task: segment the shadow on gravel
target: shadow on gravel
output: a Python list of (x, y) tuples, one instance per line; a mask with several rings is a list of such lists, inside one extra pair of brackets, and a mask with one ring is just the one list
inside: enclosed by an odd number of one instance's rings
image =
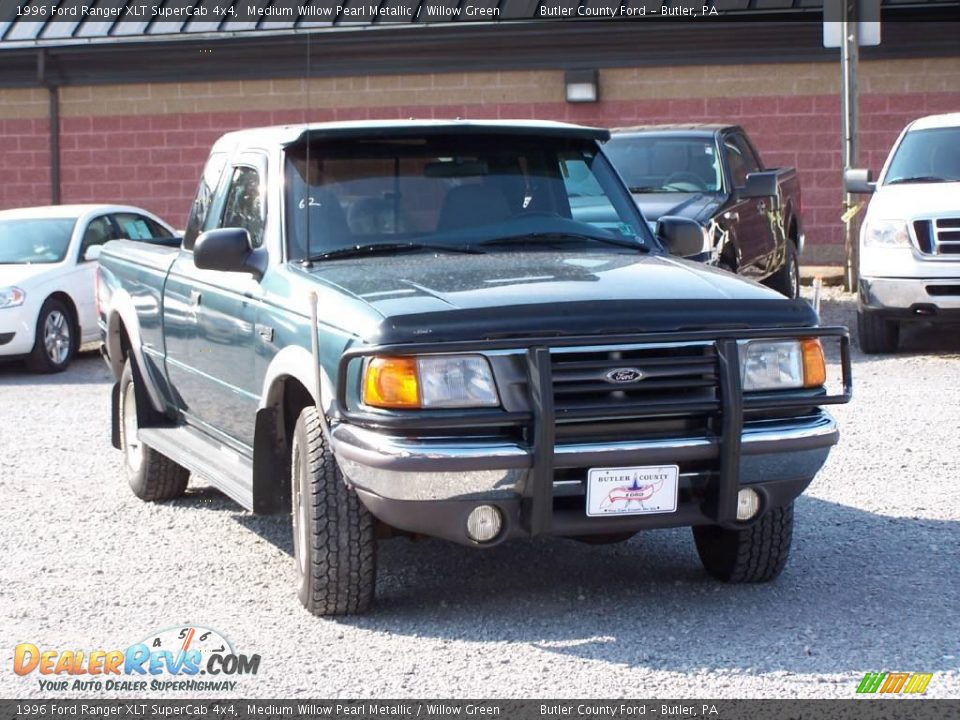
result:
[[(747, 586), (725, 585), (709, 579), (701, 569), (688, 529), (650, 532), (621, 545), (593, 546), (557, 539), (510, 543), (483, 552), (437, 541), (394, 540), (380, 544), (378, 599), (370, 615), (338, 621), (358, 628), (441, 639), (528, 644), (550, 652), (621, 665), (683, 672), (724, 669), (757, 673), (853, 673), (888, 668), (932, 672), (955, 668), (960, 622), (955, 603), (960, 590), (954, 550), (960, 545), (960, 523), (887, 517), (808, 497), (799, 500), (792, 558), (782, 576), (772, 584)], [(241, 522), (277, 546), (288, 548), (289, 521)]]
[[(63, 385), (92, 384), (112, 384), (113, 380), (109, 370), (97, 350), (80, 352), (64, 372), (52, 374), (40, 374), (30, 372), (22, 361), (12, 360), (3, 360), (0, 364), (0, 386)], [(106, 395), (109, 399), (109, 388)]]

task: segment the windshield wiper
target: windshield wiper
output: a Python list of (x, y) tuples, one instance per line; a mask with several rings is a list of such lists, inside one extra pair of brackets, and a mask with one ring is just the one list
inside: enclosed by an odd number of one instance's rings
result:
[(631, 193), (645, 193), (664, 192), (664, 188), (656, 186), (632, 186), (628, 188)]
[(907, 177), (897, 178), (886, 183), (888, 185), (912, 183), (941, 182), (955, 182), (958, 180), (936, 176), (909, 176)]
[(412, 251), (427, 250), (433, 250), (456, 253), (479, 254), (483, 252), (472, 247), (412, 242), (405, 243), (371, 243), (332, 250), (310, 258), (311, 261), (319, 261), (333, 259)]
[(649, 248), (640, 241), (635, 242), (613, 238), (607, 238), (590, 235), (562, 232), (540, 232), (514, 235), (483, 241), (477, 244), (482, 247), (516, 244), (527, 244), (532, 241), (563, 242), (595, 242), (630, 249), (636, 251), (645, 251), (649, 252)]

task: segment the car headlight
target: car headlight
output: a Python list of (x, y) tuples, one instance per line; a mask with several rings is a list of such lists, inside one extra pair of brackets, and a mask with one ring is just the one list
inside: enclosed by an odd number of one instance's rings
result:
[(374, 357), (367, 363), (362, 384), (362, 402), (368, 406), (396, 409), (493, 407), (501, 405), (489, 363), (485, 357), (474, 355), (455, 356), (389, 357)]
[(745, 392), (756, 391), (819, 387), (826, 382), (826, 370), (821, 342), (815, 338), (802, 340), (761, 340), (745, 342), (740, 348), (742, 387)]
[(878, 247), (909, 247), (910, 239), (907, 223), (902, 220), (871, 220), (866, 223), (863, 233), (864, 245)]
[(15, 287), (4, 287), (0, 289), (0, 308), (7, 308), (22, 305), (27, 294), (19, 288)]

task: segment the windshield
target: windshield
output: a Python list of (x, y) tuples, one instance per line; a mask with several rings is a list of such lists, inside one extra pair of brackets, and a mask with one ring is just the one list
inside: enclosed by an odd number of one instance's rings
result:
[(885, 185), (898, 183), (917, 182), (941, 182), (960, 181), (960, 127), (908, 131), (892, 159), (884, 181)]
[(69, 218), (24, 219), (0, 219), (0, 264), (50, 264), (62, 261), (66, 254), (76, 219)]
[(714, 142), (710, 138), (687, 137), (632, 136), (614, 135), (604, 148), (605, 152), (622, 176), (633, 193), (704, 192), (719, 192), (722, 186), (721, 171)]
[(546, 246), (555, 240), (593, 242), (597, 249), (623, 253), (625, 248), (650, 248), (655, 242), (631, 198), (594, 142), (505, 136), (458, 134), (315, 142), (310, 145), (308, 163), (306, 145), (290, 148), (286, 159), (288, 252), (291, 260), (343, 255), (347, 248), (382, 246), (382, 252), (416, 249), (476, 249), (492, 240), (515, 238)]

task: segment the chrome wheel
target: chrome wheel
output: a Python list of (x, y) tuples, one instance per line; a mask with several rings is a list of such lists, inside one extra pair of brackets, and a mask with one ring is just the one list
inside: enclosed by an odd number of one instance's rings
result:
[(72, 339), (69, 320), (61, 310), (51, 310), (47, 315), (43, 324), (43, 340), (45, 352), (51, 363), (57, 366), (63, 365), (70, 356)]
[(129, 382), (124, 391), (122, 403), (122, 421), (121, 425), (122, 435), (122, 444), (127, 465), (131, 472), (136, 472), (141, 467), (143, 460), (143, 448), (138, 438), (138, 424), (134, 386), (133, 382)]

